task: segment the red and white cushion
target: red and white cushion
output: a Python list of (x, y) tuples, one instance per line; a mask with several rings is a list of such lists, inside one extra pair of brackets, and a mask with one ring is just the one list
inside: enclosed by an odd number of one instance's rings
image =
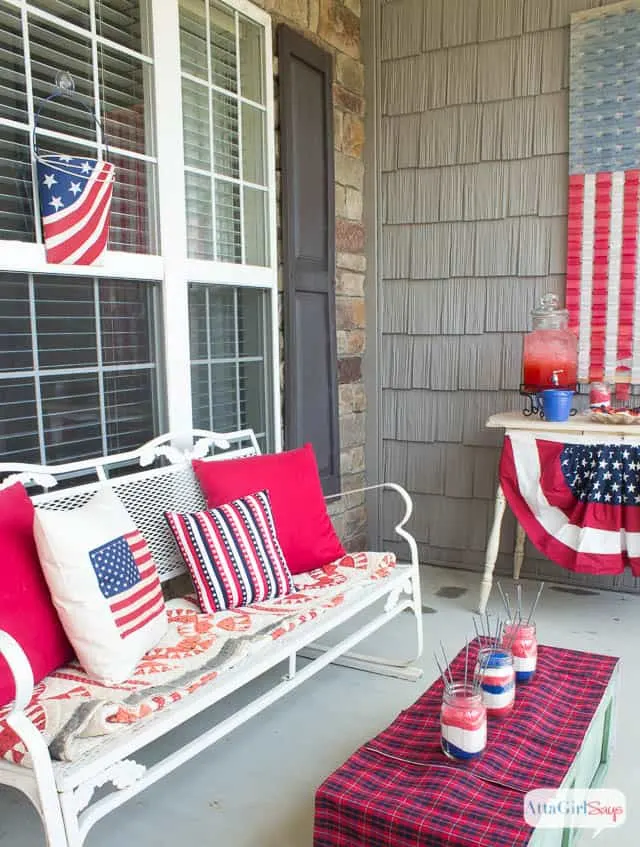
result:
[(238, 499), (210, 510), (187, 514), (169, 511), (165, 515), (193, 579), (202, 610), (211, 613), (226, 609), (239, 607), (285, 595), (294, 590), (293, 580), (276, 534), (269, 498), (265, 490)]

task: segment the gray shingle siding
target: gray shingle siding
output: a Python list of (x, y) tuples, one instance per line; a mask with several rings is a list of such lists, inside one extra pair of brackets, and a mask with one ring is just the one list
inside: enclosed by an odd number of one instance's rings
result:
[[(382, 111), (379, 136), (382, 207), (381, 272), (382, 380), (382, 455), (385, 475), (405, 484), (415, 499), (414, 528), (423, 562), (481, 568), (493, 512), (501, 432), (485, 429), (486, 418), (497, 411), (523, 407), (519, 394), (522, 335), (530, 326), (530, 312), (540, 295), (550, 290), (564, 296), (568, 152), (568, 25), (571, 12), (602, 4), (597, 0), (393, 0), (382, 5), (381, 52)], [(504, 523), (497, 572), (510, 570), (516, 521), (508, 514)], [(525, 573), (557, 576), (557, 569), (527, 545)], [(383, 531), (386, 540), (398, 515), (396, 506), (385, 515)], [(404, 547), (391, 545), (405, 556)]]

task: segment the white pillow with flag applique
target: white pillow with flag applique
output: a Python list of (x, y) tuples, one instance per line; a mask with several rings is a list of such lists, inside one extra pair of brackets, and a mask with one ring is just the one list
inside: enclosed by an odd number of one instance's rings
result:
[(106, 487), (101, 489), (85, 504), (71, 511), (48, 510), (42, 507), (36, 508), (34, 535), (44, 575), (63, 627), (84, 670), (97, 680), (108, 683), (119, 683), (129, 678), (145, 653), (157, 644), (167, 630), (166, 610), (159, 577), (147, 543), (113, 490)]

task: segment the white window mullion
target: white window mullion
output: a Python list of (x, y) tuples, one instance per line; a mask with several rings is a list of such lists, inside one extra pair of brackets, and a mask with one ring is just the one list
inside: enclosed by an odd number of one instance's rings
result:
[(108, 455), (106, 409), (104, 383), (103, 356), (101, 330), (100, 291), (98, 279), (94, 277), (93, 284), (94, 305), (95, 319), (96, 343), (98, 373), (97, 371), (98, 387), (99, 410), (101, 425), (101, 435), (103, 455)]
[(180, 60), (180, 34), (178, 0), (152, 0), (151, 8), (155, 69), (156, 135), (158, 166), (158, 194), (160, 211), (160, 234), (162, 255), (164, 259), (163, 322), (169, 429), (175, 432), (186, 432), (192, 428), (192, 407), (190, 367), (188, 292), (186, 273), (187, 239), (185, 207), (184, 162)]
[(97, 156), (98, 160), (102, 160), (103, 156), (102, 144), (103, 140), (101, 112), (100, 89), (100, 73), (97, 38), (96, 19), (96, 5), (95, 0), (89, 0), (91, 41), (91, 49), (93, 73), (93, 87), (94, 113), (97, 148)]
[[(277, 228), (275, 146), (275, 115), (271, 18), (267, 16), (264, 35), (265, 75), (264, 85), (268, 119), (266, 127), (267, 157), (267, 183), (269, 190), (268, 215), (268, 245), (269, 267), (273, 274), (273, 287), (270, 299), (271, 315), (270, 325), (271, 347), (272, 408), (274, 449), (278, 451), (282, 449), (282, 428), (281, 405), (279, 316), (277, 274)], [(239, 0), (241, 10), (243, 0)]]
[(240, 350), (239, 327), (238, 289), (234, 288), (233, 294), (234, 320), (234, 337), (235, 377), (236, 411), (236, 425), (239, 430), (243, 427), (241, 401), (240, 366)]
[(218, 259), (216, 207), (216, 196), (215, 161), (212, 86), (211, 34), (210, 19), (210, 3), (205, 0), (206, 51), (207, 55), (207, 105), (209, 121), (209, 151), (210, 173), (205, 174), (210, 179), (211, 201), (212, 237), (213, 258)]
[[(25, 79), (29, 132), (30, 130), (29, 144), (32, 145), (35, 132), (35, 112), (32, 82), (28, 19), (26, 5), (21, 7), (21, 22), (23, 34), (23, 51), (25, 67)], [(36, 243), (42, 243), (42, 239), (38, 185), (37, 170), (35, 158), (31, 156), (32, 191), (36, 239)]]
[(38, 344), (36, 310), (35, 285), (31, 273), (28, 278), (29, 306), (31, 338), (33, 361), (35, 398), (40, 457), (40, 464), (46, 465), (46, 455), (44, 426), (40, 378), (39, 353)]
[(214, 400), (212, 356), (213, 358), (211, 331), (211, 317), (210, 290), (207, 286), (205, 290), (205, 309), (206, 331), (207, 353), (207, 375), (209, 388), (208, 395), (208, 411), (209, 429), (214, 430), (213, 404)]
[[(237, 101), (238, 127), (238, 143), (239, 157), (238, 166), (240, 187), (239, 188), (240, 228), (241, 236), (241, 257), (243, 266), (246, 262), (245, 225), (244, 214), (243, 159), (242, 104), (238, 97)], [(239, 25), (239, 19), (238, 12), (234, 11), (234, 17), (236, 56), (236, 89), (238, 96), (241, 92), (241, 73)]]

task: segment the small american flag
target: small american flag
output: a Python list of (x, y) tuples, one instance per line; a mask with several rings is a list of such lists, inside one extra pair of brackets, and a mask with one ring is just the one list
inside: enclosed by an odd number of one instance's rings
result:
[(90, 551), (89, 555), (103, 596), (109, 601), (109, 606), (121, 638), (125, 638), (135, 632), (162, 612), (164, 608), (164, 600), (158, 576), (148, 547), (142, 535), (137, 530), (114, 539)]
[(114, 165), (108, 162), (87, 158), (60, 155), (38, 156), (37, 164), (40, 204), (47, 261), (51, 263), (87, 265), (99, 262), (107, 247), (114, 176)]

